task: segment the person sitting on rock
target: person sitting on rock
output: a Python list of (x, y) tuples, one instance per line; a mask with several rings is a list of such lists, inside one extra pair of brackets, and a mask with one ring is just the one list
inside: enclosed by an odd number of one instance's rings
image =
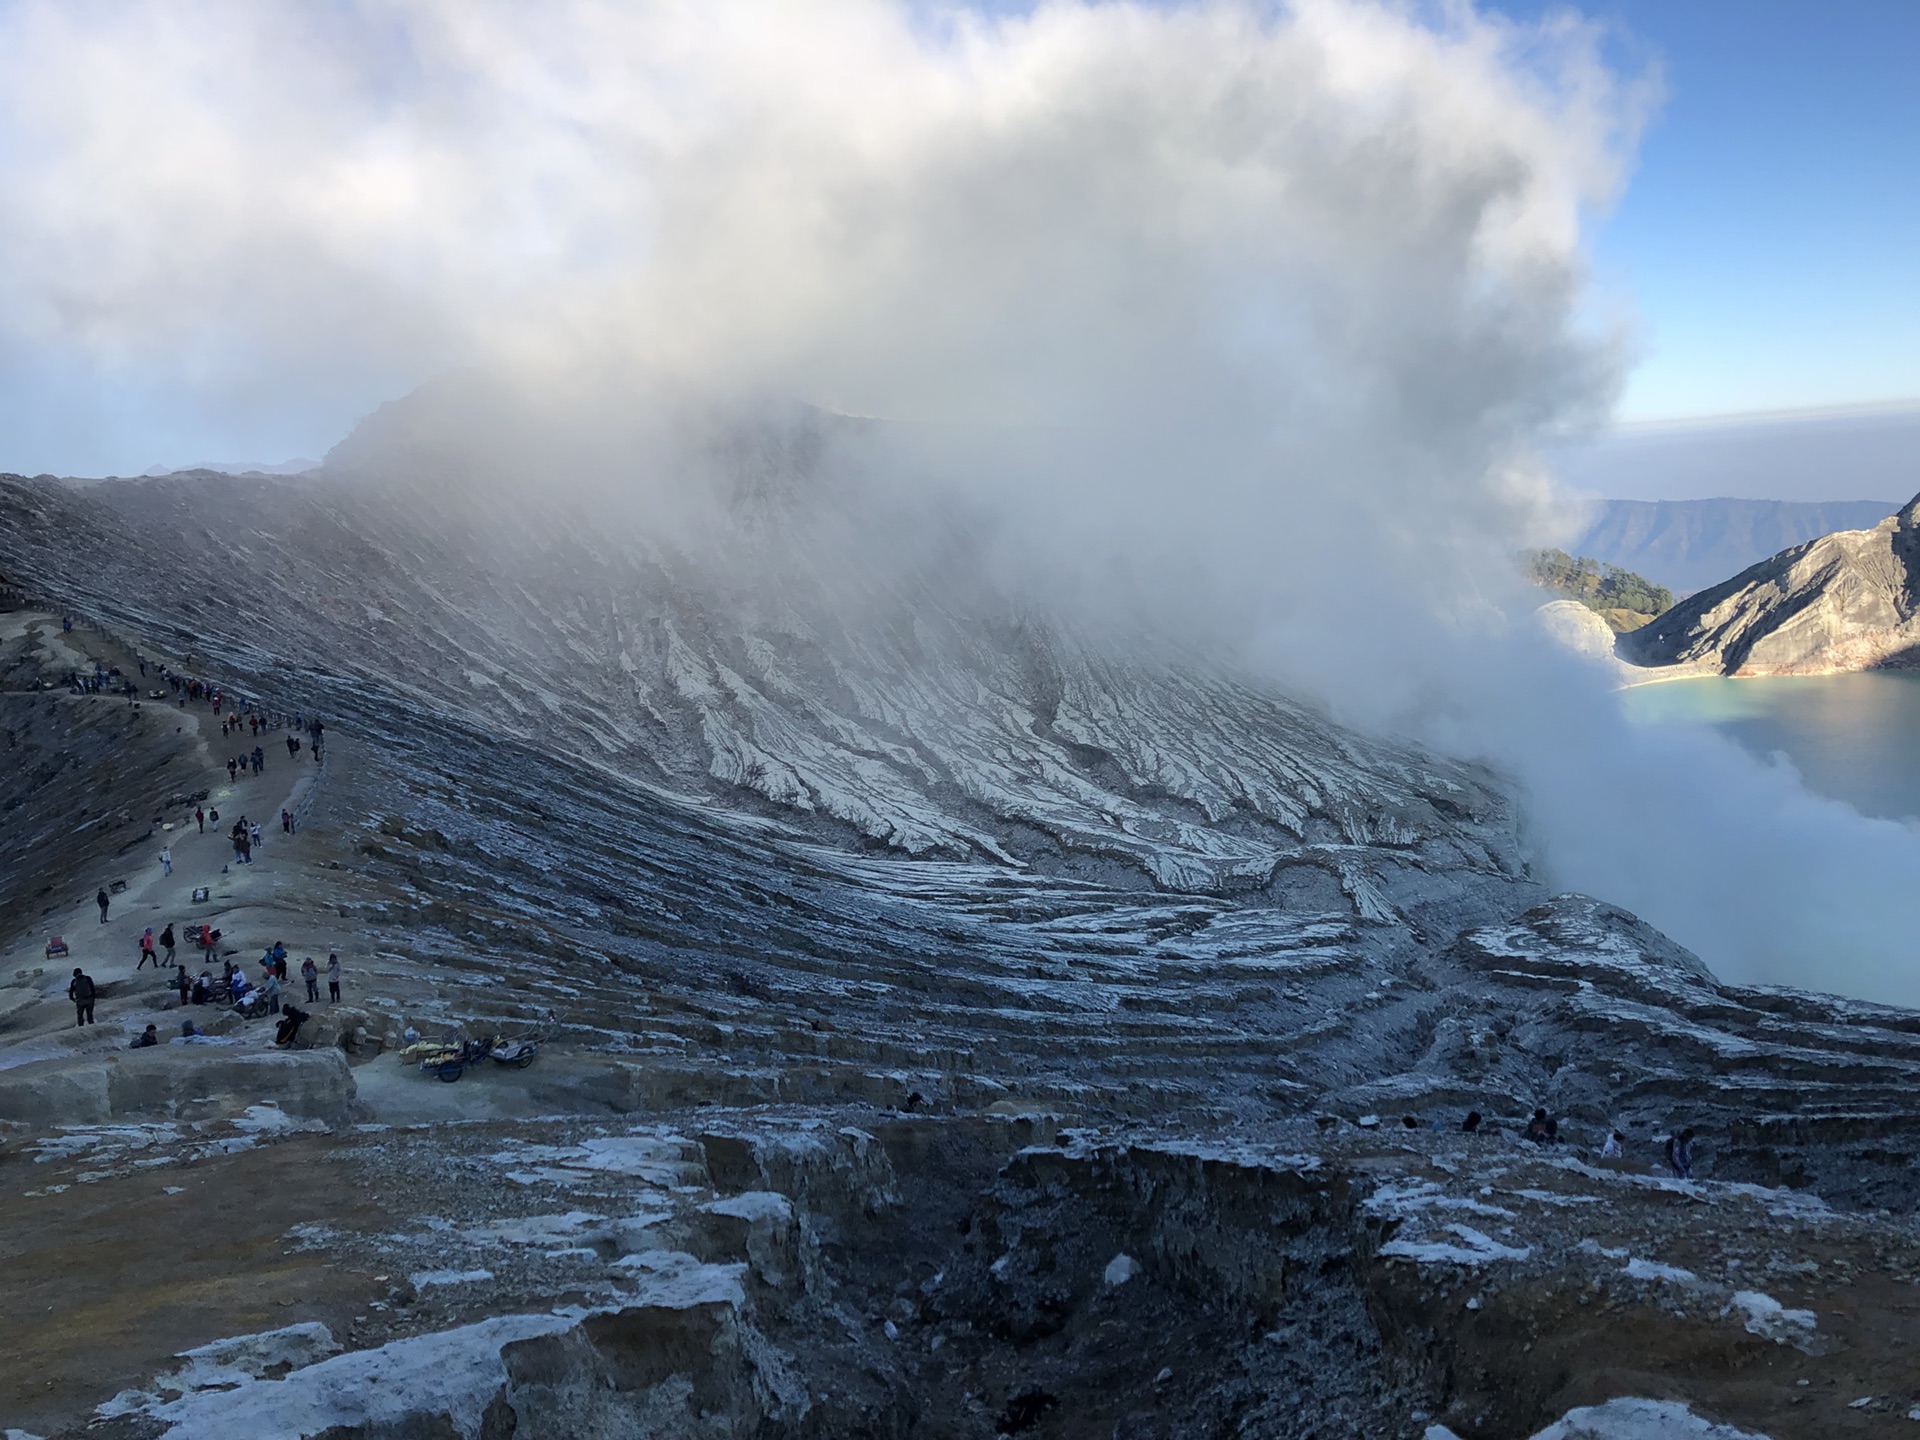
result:
[(1611, 1131), (1603, 1147), (1601, 1154), (1602, 1158), (1611, 1159), (1617, 1159), (1622, 1158), (1625, 1137), (1620, 1130), (1616, 1129)]
[(1557, 1131), (1557, 1125), (1549, 1116), (1547, 1111), (1543, 1106), (1535, 1110), (1524, 1131), (1525, 1137), (1536, 1144), (1545, 1145), (1554, 1138)]
[(1482, 1114), (1476, 1110), (1472, 1110), (1466, 1115), (1461, 1128), (1463, 1133), (1471, 1134), (1477, 1132), (1482, 1120)]
[(300, 1027), (309, 1017), (308, 1013), (298, 1009), (290, 1002), (281, 1007), (282, 1018), (276, 1027), (275, 1044), (282, 1046), (291, 1046), (294, 1042)]
[(193, 983), (191, 998), (193, 1004), (206, 1004), (212, 999), (214, 984), (210, 971), (204, 969)]
[(135, 1049), (153, 1047), (159, 1044), (156, 1025), (149, 1022), (142, 1034), (133, 1041), (130, 1047)]

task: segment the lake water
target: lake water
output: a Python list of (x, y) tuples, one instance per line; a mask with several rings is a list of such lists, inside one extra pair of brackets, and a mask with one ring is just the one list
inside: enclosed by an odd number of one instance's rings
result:
[(1875, 816), (1920, 819), (1920, 672), (1883, 671), (1834, 676), (1687, 680), (1640, 686), (1620, 692), (1627, 715), (1636, 722), (1655, 724), (1710, 724), (1759, 755), (1784, 753), (1802, 774), (1809, 788)]

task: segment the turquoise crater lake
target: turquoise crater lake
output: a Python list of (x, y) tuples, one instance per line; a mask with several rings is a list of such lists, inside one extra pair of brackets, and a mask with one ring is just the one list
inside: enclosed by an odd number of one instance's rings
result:
[(1620, 692), (1627, 716), (1639, 724), (1710, 724), (1758, 755), (1786, 754), (1814, 792), (1846, 802), (1869, 816), (1920, 820), (1920, 672), (1875, 671), (1834, 676), (1683, 680), (1639, 686)]

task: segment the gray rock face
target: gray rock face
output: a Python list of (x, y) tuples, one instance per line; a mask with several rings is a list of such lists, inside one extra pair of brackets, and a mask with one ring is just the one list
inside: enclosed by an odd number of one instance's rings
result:
[[(0, 553), (41, 575), (63, 570), (62, 595), (150, 632), (155, 618), (186, 628), (229, 669), (340, 713), (425, 706), (493, 736), (580, 758), (656, 787), (779, 818), (819, 839), (929, 860), (971, 861), (1202, 895), (1267, 886), (1295, 866), (1331, 875), (1367, 921), (1386, 919), (1379, 871), (1403, 864), (1517, 873), (1524, 867), (1509, 802), (1487, 773), (1394, 741), (1341, 730), (1312, 708), (1220, 665), (1059, 622), (981, 579), (982, 553), (947, 516), (871, 514), (881, 499), (840, 494), (816, 455), (831, 440), (803, 416), (757, 444), (731, 443), (718, 465), (725, 514), (702, 544), (686, 545), (632, 509), (517, 486), (435, 489), (416, 472), (372, 465), (300, 483), (197, 474), (84, 489), (0, 477)], [(254, 599), (241, 611), (167, 556), (205, 533), (227, 537), (222, 583)], [(83, 576), (61, 559), (77, 546), (102, 561)]]
[(1920, 664), (1920, 501), (1920, 497), (1871, 530), (1841, 531), (1784, 551), (1721, 584), (1690, 597), (1644, 627), (1621, 637), (1617, 653), (1641, 666), (1683, 666), (1700, 673), (1750, 676), (1825, 674)]

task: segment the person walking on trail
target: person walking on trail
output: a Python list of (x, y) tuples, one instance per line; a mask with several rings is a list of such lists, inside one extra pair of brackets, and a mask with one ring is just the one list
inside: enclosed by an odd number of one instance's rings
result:
[(203, 807), (197, 806), (194, 813), (200, 835), (205, 833), (206, 817), (205, 811)]
[(250, 850), (260, 846), (262, 841), (261, 826), (256, 822), (249, 825)]
[(106, 889), (102, 888), (97, 892), (96, 899), (100, 914), (100, 923), (107, 924), (110, 905), (110, 897)]
[(1676, 1178), (1690, 1181), (1693, 1160), (1692, 1146), (1695, 1135), (1693, 1128), (1687, 1128), (1669, 1137), (1665, 1144), (1665, 1157)]
[(310, 956), (303, 960), (300, 970), (306, 989), (306, 998), (309, 1003), (316, 1003), (318, 999), (319, 970), (315, 962)]
[(165, 963), (169, 968), (176, 965), (175, 953), (176, 947), (176, 940), (173, 926), (170, 921), (163, 930), (159, 938), (159, 943), (165, 951)]
[(264, 762), (264, 750), (256, 744), (251, 755), (253, 772), (257, 775), (262, 773)]
[(163, 876), (170, 876), (172, 872), (172, 859), (170, 846), (164, 846), (159, 856), (163, 871)]
[(237, 762), (234, 758), (230, 757), (227, 763), (227, 768), (229, 772), (230, 783), (236, 780), (237, 776)]
[(339, 1001), (341, 997), (341, 964), (337, 953), (330, 953), (326, 968), (328, 978), (329, 1002)]
[(280, 815), (282, 825), (283, 833), (288, 834), (292, 834), (292, 817), (290, 811), (283, 808)]
[(155, 940), (152, 927), (148, 926), (143, 932), (139, 940), (140, 957), (136, 967), (136, 972), (151, 962), (156, 969), (161, 968), (155, 949)]
[(76, 1026), (94, 1023), (94, 1011), (97, 993), (95, 982), (78, 967), (74, 967), (68, 993), (76, 1008)]

